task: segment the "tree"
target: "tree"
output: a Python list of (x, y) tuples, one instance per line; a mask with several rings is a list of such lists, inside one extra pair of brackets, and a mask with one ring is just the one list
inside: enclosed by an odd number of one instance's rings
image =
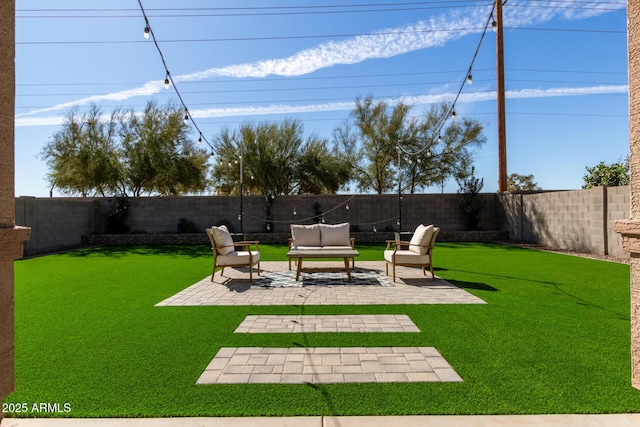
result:
[(350, 172), (347, 164), (341, 160), (335, 150), (330, 150), (327, 141), (314, 136), (304, 139), (302, 124), (296, 120), (286, 120), (281, 123), (245, 123), (237, 130), (223, 129), (213, 142), (218, 160), (213, 170), (214, 183), (221, 194), (239, 194), (240, 172), (239, 160), (242, 155), (243, 171), (243, 192), (266, 195), (270, 201), (282, 194), (306, 194), (335, 193), (349, 180)]
[(122, 142), (121, 154), (124, 160), (123, 189), (127, 189), (136, 197), (144, 193), (165, 195), (176, 195), (201, 191), (206, 188), (208, 167), (206, 151), (197, 148), (189, 138), (190, 127), (183, 120), (183, 111), (172, 104), (160, 109), (155, 102), (149, 101), (141, 117), (132, 110), (120, 115), (120, 134)]
[[(445, 103), (432, 107), (424, 116), (410, 117), (411, 106), (403, 102), (390, 106), (384, 101), (374, 101), (372, 96), (356, 99), (356, 106), (350, 115), (350, 119), (334, 130), (334, 141), (352, 167), (355, 181), (361, 191), (372, 190), (379, 194), (393, 190), (398, 186), (397, 176), (400, 171), (402, 191), (411, 193), (452, 176), (461, 178), (472, 162), (472, 148), (482, 144), (487, 140), (482, 134), (482, 126), (476, 121), (469, 119), (450, 120), (447, 126), (443, 125), (450, 115), (451, 107)], [(398, 162), (398, 150), (400, 150), (400, 158)]]
[(610, 165), (605, 164), (602, 160), (598, 165), (591, 167), (586, 167), (587, 174), (583, 176), (584, 183), (582, 188), (586, 189), (598, 186), (616, 186), (629, 185), (630, 180), (629, 175), (629, 159), (628, 157), (623, 161), (619, 161)]
[(52, 186), (57, 186), (63, 193), (71, 195), (91, 196), (97, 194), (104, 196), (116, 190), (121, 174), (121, 166), (118, 159), (118, 153), (116, 137), (116, 123), (113, 114), (109, 121), (103, 121), (101, 109), (93, 104), (87, 113), (80, 114), (77, 109), (73, 109), (68, 112), (61, 130), (54, 133), (51, 139), (44, 147), (40, 154), (49, 167), (48, 180)]
[(534, 180), (533, 174), (527, 175), (522, 175), (515, 173), (513, 173), (508, 176), (507, 181), (507, 191), (511, 192), (524, 191), (533, 191), (541, 189)]
[(68, 112), (61, 130), (57, 131), (43, 149), (41, 155), (49, 166), (48, 181), (66, 194), (78, 194), (84, 196), (96, 195), (139, 196), (144, 193), (164, 195), (176, 195), (201, 191), (206, 189), (208, 168), (207, 157), (204, 151), (197, 148), (189, 138), (189, 126), (182, 122), (183, 114), (179, 109), (170, 105), (161, 109), (153, 102), (149, 102), (143, 114), (115, 109), (107, 119), (98, 106), (92, 105), (87, 113), (81, 114), (75, 108)]
[(447, 121), (451, 108), (446, 102), (432, 106), (429, 110), (420, 120), (417, 137), (406, 141), (405, 151), (421, 153), (414, 156), (407, 155), (402, 163), (402, 174), (407, 183), (403, 185), (405, 191), (412, 194), (420, 188), (424, 188), (443, 181), (450, 177), (459, 180), (465, 178), (473, 162), (473, 148), (479, 147), (486, 142), (486, 138), (483, 134), (483, 126), (478, 122), (468, 118), (459, 118)]

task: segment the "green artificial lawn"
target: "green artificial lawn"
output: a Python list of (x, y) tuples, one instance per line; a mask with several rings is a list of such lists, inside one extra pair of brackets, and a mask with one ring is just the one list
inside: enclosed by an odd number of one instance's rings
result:
[[(157, 307), (153, 306), (210, 274), (212, 259), (208, 247), (180, 246), (95, 248), (15, 262), (16, 391), (5, 400), (5, 409), (25, 407), (26, 411), (5, 413), (10, 416), (115, 417), (450, 414), (601, 413), (640, 412), (640, 391), (631, 388), (629, 289), (629, 266), (496, 244), (439, 242), (433, 255), (437, 274), (488, 302), (484, 305)], [(332, 346), (435, 346), (465, 381), (461, 383), (382, 383), (311, 385), (198, 385), (194, 384), (221, 346), (301, 347)], [(359, 333), (237, 334), (232, 333), (247, 314), (302, 314), (407, 314), (420, 329), (420, 333)], [(263, 260), (285, 260), (286, 246), (260, 245)], [(384, 245), (358, 245), (362, 260), (381, 260)]]

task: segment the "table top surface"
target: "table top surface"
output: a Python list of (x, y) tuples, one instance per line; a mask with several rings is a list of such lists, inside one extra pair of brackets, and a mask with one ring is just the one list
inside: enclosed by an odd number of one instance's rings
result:
[(290, 258), (348, 258), (352, 257), (359, 256), (359, 251), (352, 249), (329, 249), (325, 250), (319, 249), (310, 249), (308, 250), (292, 250), (288, 251), (287, 256)]

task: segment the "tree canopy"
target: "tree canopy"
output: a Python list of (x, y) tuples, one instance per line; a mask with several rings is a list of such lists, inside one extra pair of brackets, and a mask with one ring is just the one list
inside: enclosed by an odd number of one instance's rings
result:
[(584, 183), (582, 188), (586, 189), (598, 186), (617, 186), (628, 185), (630, 180), (629, 173), (629, 158), (609, 165), (602, 161), (598, 165), (591, 167), (586, 167), (587, 174), (583, 176)]
[(213, 143), (218, 158), (213, 169), (213, 181), (220, 194), (239, 194), (240, 172), (240, 159), (242, 155), (243, 177), (243, 192), (277, 197), (282, 194), (308, 194), (335, 193), (349, 181), (350, 173), (348, 166), (338, 153), (328, 147), (328, 142), (314, 135), (305, 138), (302, 124), (296, 120), (286, 120), (280, 123), (244, 123), (235, 132), (227, 128), (222, 130)]
[(374, 101), (372, 96), (357, 99), (356, 105), (348, 120), (334, 130), (334, 140), (351, 166), (354, 180), (361, 191), (373, 191), (379, 194), (393, 190), (398, 184), (398, 171), (400, 175), (402, 191), (412, 193), (450, 177), (459, 178), (465, 175), (472, 162), (472, 149), (486, 143), (486, 138), (482, 133), (482, 124), (472, 119), (447, 120), (450, 114), (451, 106), (445, 103), (434, 106), (424, 114), (419, 116), (411, 116), (411, 106), (403, 102), (391, 106), (385, 101)]
[(151, 101), (140, 116), (134, 112), (115, 109), (107, 119), (99, 107), (92, 105), (87, 113), (81, 114), (75, 108), (67, 113), (62, 127), (43, 148), (41, 155), (49, 167), (48, 181), (66, 194), (87, 196), (96, 195), (112, 195), (139, 196), (143, 194), (176, 195), (203, 191), (207, 184), (207, 156), (204, 150), (198, 149), (189, 138), (189, 126), (182, 121), (183, 115), (181, 110), (171, 105), (161, 108)]
[(465, 118), (451, 119), (451, 106), (445, 103), (435, 105), (422, 114), (414, 115), (409, 104), (400, 102), (393, 106), (369, 96), (357, 100), (347, 120), (334, 129), (332, 141), (313, 134), (305, 137), (302, 122), (292, 119), (276, 122), (244, 123), (236, 129), (224, 128), (213, 138), (214, 166), (209, 166), (207, 152), (195, 145), (190, 136), (190, 126), (183, 121), (183, 110), (172, 104), (161, 107), (151, 100), (142, 113), (117, 108), (108, 116), (94, 104), (85, 114), (76, 108), (69, 111), (60, 130), (54, 133), (40, 154), (49, 166), (48, 181), (67, 195), (98, 196), (178, 195), (196, 193), (212, 187), (219, 194), (240, 194), (240, 182), (243, 194), (263, 194), (271, 202), (282, 194), (331, 194), (355, 186), (359, 191), (382, 193), (392, 191), (399, 187), (406, 193), (413, 193), (451, 177), (461, 179), (472, 164), (474, 148), (486, 142), (482, 126), (478, 121)]
[(534, 180), (533, 174), (526, 175), (522, 175), (515, 173), (513, 173), (508, 176), (507, 181), (507, 191), (513, 192), (518, 191), (532, 191), (541, 189)]

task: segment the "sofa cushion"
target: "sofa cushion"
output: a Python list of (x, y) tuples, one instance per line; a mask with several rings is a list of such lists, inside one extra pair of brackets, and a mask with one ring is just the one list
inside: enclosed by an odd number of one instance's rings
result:
[(419, 255), (414, 252), (410, 250), (398, 250), (394, 252), (393, 250), (384, 250), (384, 256), (385, 260), (390, 263), (394, 263), (394, 261), (396, 265), (408, 264), (409, 265), (426, 265), (430, 263), (430, 254)]
[(320, 224), (320, 228), (321, 246), (350, 246), (349, 223), (344, 223), (340, 224), (330, 225), (324, 224)]
[(320, 247), (320, 229), (318, 225), (319, 224), (307, 225), (291, 224), (291, 231), (293, 242), (295, 246), (311, 246)]
[(219, 256), (217, 260), (218, 265), (222, 266), (223, 265), (231, 266), (236, 265), (248, 265), (251, 258), (252, 265), (255, 265), (260, 259), (260, 251), (235, 251), (228, 254)]
[(430, 242), (434, 232), (434, 227), (432, 224), (428, 226), (425, 226), (421, 223), (416, 229), (410, 241), (409, 250), (417, 254), (422, 255), (426, 254), (428, 250), (428, 246)]
[(222, 225), (218, 227), (214, 226), (212, 228), (212, 232), (214, 239), (217, 252), (221, 255), (226, 255), (230, 253), (234, 252), (234, 246), (232, 238), (226, 226)]

